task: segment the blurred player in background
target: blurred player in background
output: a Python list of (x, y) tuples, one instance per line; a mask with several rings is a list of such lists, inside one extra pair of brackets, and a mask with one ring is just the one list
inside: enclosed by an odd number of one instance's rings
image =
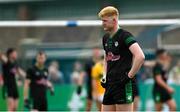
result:
[(35, 111), (47, 111), (48, 107), (47, 102), (47, 97), (46, 93), (48, 87), (53, 95), (54, 90), (52, 85), (50, 81), (46, 80), (48, 79), (48, 69), (45, 67), (46, 55), (44, 52), (40, 51), (37, 55), (36, 57), (36, 61), (35, 65), (30, 68), (27, 70), (27, 74), (24, 86), (24, 103), (25, 107), (30, 108), (31, 108), (30, 105), (29, 94), (28, 94), (30, 90), (30, 98), (32, 101), (33, 105), (32, 109)]
[(101, 53), (100, 48), (96, 47), (94, 47), (93, 50), (92, 58), (88, 60), (85, 64), (85, 67), (84, 68), (86, 73), (87, 79), (87, 85), (86, 83), (87, 87), (87, 98), (86, 111), (90, 111), (92, 106), (92, 68), (96, 62), (100, 59)]
[(58, 61), (52, 61), (49, 66), (48, 68), (49, 76), (49, 80), (54, 83), (59, 84), (65, 83), (64, 82), (64, 75), (62, 71), (60, 71), (60, 63), (59, 65)]
[[(137, 75), (136, 75), (134, 80), (133, 81), (134, 85), (133, 83), (134, 87), (134, 103), (133, 107), (134, 109), (132, 110), (137, 111), (138, 111), (138, 107), (140, 99), (140, 97), (138, 83)], [(156, 60), (146, 60), (145, 62), (144, 60), (143, 66), (146, 67), (151, 68), (151, 69), (155, 66), (156, 62)]]
[(7, 101), (8, 111), (16, 111), (18, 106), (18, 101), (19, 97), (18, 88), (16, 80), (16, 74), (21, 75), (24, 77), (25, 77), (25, 75), (20, 67), (18, 66), (17, 61), (18, 56), (17, 52), (15, 48), (9, 48), (6, 53), (6, 55), (1, 54), (0, 57), (1, 60), (3, 64), (2, 66), (3, 76), (4, 83), (3, 88), (3, 90), (4, 98), (7, 92)]
[(172, 94), (174, 93), (174, 89), (170, 87), (167, 83), (167, 77), (168, 79), (167, 72), (169, 65), (170, 67), (171, 59), (166, 50), (162, 49), (158, 49), (156, 52), (156, 64), (153, 69), (153, 75), (155, 82), (154, 86), (153, 87), (153, 98), (155, 102), (155, 107), (157, 111), (162, 111), (163, 104), (166, 103), (169, 107), (170, 111), (175, 111), (176, 109), (176, 104), (174, 100), (172, 98)]
[(73, 84), (77, 85), (77, 87), (76, 91), (78, 95), (80, 95), (82, 91), (83, 81), (84, 83), (84, 78), (85, 74), (82, 68), (82, 66), (80, 62), (78, 61), (74, 63), (74, 69), (71, 75), (71, 79)]
[(170, 78), (172, 82), (178, 85), (180, 85), (180, 60), (178, 60), (176, 64), (172, 69), (170, 73), (171, 73), (170, 76)]
[(103, 87), (101, 85), (101, 80), (103, 76), (104, 70), (104, 57), (102, 56), (100, 60), (93, 66), (92, 71), (92, 90), (93, 100), (97, 101), (96, 102), (97, 107), (98, 111), (101, 111), (101, 106), (104, 94), (104, 90), (105, 91)]
[(133, 85), (132, 81), (136, 73), (137, 73), (144, 61), (145, 56), (137, 42), (135, 40), (132, 34), (126, 31), (119, 27), (118, 22), (119, 13), (117, 9), (111, 6), (110, 6), (103, 8), (98, 14), (102, 22), (103, 27), (106, 32), (106, 33), (103, 37), (103, 47), (105, 51), (105, 67), (106, 73), (104, 74), (108, 74), (102, 79), (102, 85), (105, 89), (105, 92), (103, 100), (102, 111), (133, 111), (133, 104), (134, 96)]

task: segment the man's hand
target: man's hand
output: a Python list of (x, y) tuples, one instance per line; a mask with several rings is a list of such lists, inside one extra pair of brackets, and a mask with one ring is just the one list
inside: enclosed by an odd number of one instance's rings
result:
[(124, 85), (130, 81), (133, 77), (130, 75), (128, 74), (130, 73), (125, 73), (125, 74), (121, 79), (120, 77), (120, 82), (123, 86)]
[(54, 88), (52, 87), (48, 87), (48, 88), (50, 92), (51, 96), (54, 96)]
[(168, 93), (173, 94), (174, 93), (174, 89), (170, 87), (167, 89)]
[(54, 88), (51, 82), (49, 81), (47, 81), (47, 87), (50, 91), (51, 96), (54, 96)]
[(8, 60), (6, 56), (2, 53), (0, 53), (0, 61), (4, 62), (2, 63), (7, 63)]

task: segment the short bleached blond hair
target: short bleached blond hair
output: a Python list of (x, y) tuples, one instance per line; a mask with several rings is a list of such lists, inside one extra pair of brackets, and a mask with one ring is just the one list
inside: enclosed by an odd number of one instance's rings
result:
[(98, 13), (99, 18), (101, 18), (105, 16), (110, 17), (118, 17), (119, 15), (118, 9), (112, 6), (108, 6), (104, 8)]

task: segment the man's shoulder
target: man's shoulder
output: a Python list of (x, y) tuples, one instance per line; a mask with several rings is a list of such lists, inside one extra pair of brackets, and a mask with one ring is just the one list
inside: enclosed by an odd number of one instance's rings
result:
[(103, 41), (109, 38), (110, 35), (107, 33), (104, 34), (102, 40), (103, 38)]
[(94, 69), (99, 70), (101, 71), (103, 68), (103, 66), (101, 62), (97, 62), (94, 66)]
[(102, 62), (97, 62), (96, 65), (98, 67), (102, 67), (102, 65), (103, 67)]
[(162, 65), (158, 63), (157, 62), (153, 68), (155, 70), (157, 70), (158, 68), (158, 70), (162, 68)]
[(99, 62), (97, 62), (93, 67), (93, 68), (98, 69), (100, 66)]
[(120, 29), (123, 37), (126, 37), (133, 36), (132, 33), (131, 33), (128, 31), (124, 29)]
[(34, 66), (32, 66), (28, 68), (27, 71), (28, 72), (30, 72), (35, 71), (36, 67)]
[(103, 38), (105, 38), (109, 36), (109, 33), (105, 33), (103, 36)]

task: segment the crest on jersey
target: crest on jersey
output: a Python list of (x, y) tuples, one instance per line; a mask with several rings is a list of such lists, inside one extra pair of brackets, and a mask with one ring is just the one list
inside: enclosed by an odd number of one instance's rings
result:
[(117, 47), (119, 45), (117, 41), (116, 40), (115, 45)]
[(106, 42), (105, 44), (106, 48), (108, 46)]
[(37, 77), (38, 76), (41, 74), (38, 72), (35, 73)]

